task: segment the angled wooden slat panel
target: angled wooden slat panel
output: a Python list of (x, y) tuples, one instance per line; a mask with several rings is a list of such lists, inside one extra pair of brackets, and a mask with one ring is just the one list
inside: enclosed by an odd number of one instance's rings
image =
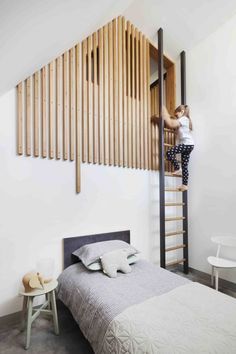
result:
[(69, 76), (70, 78), (69, 83), (70, 85), (69, 90), (70, 108), (69, 113), (70, 111), (69, 119), (70, 139), (70, 161), (74, 161), (75, 157), (75, 116), (76, 112), (75, 103), (75, 47), (73, 47), (69, 52)]
[(39, 72), (37, 72), (33, 75), (34, 83), (34, 155), (35, 157), (39, 157)]
[(41, 92), (42, 108), (42, 122), (41, 127), (42, 131), (41, 135), (42, 141), (41, 145), (42, 151), (42, 157), (45, 158), (46, 158), (47, 154), (47, 145), (46, 126), (46, 67), (43, 67), (41, 70), (41, 86), (42, 94)]
[(109, 82), (109, 94), (108, 92), (109, 98), (109, 165), (114, 165), (114, 109), (113, 96), (114, 92), (113, 73), (113, 22), (110, 22), (108, 26), (108, 50), (109, 70), (109, 78), (108, 76)]
[(62, 70), (63, 57), (61, 55), (56, 61), (56, 102), (57, 106), (56, 111), (56, 159), (60, 159), (61, 157), (61, 145), (62, 125), (62, 120), (63, 106), (62, 85), (62, 79), (63, 75)]
[(17, 131), (17, 151), (18, 155), (22, 155), (23, 153), (23, 84), (22, 82), (18, 84), (17, 89)]
[(136, 95), (136, 160), (137, 168), (140, 168), (141, 164), (140, 163), (140, 99), (139, 95), (140, 91), (140, 79), (139, 70), (140, 66), (139, 45), (139, 33), (138, 29), (135, 29), (135, 41), (136, 49), (135, 47), (136, 54), (135, 52), (136, 66), (136, 74), (135, 72), (136, 80), (136, 87), (135, 91)]
[(68, 126), (69, 106), (69, 101), (68, 103), (69, 95), (69, 79), (68, 75), (69, 63), (69, 56), (67, 51), (63, 55), (63, 159), (66, 160), (68, 159)]
[(131, 127), (132, 133), (131, 131), (132, 137), (132, 167), (135, 168), (137, 167), (136, 160), (137, 162), (136, 155), (137, 151), (136, 144), (136, 110), (135, 91), (135, 87), (136, 83), (135, 78), (136, 71), (135, 70), (135, 54), (136, 56), (135, 47), (135, 29), (133, 25), (131, 25), (131, 45), (132, 49), (131, 54), (131, 73), (132, 83), (131, 98), (132, 102), (131, 104), (132, 118)]
[(131, 37), (131, 25), (129, 21), (127, 21), (127, 146), (128, 144), (127, 151), (128, 149), (127, 158), (127, 163), (128, 167), (132, 167), (132, 126), (131, 105)]
[(31, 114), (32, 110), (31, 101), (31, 77), (30, 77), (26, 79), (26, 155), (29, 156), (31, 155)]
[(104, 163), (104, 116), (103, 91), (103, 59), (104, 55), (103, 40), (103, 29), (102, 27), (99, 31), (99, 59), (99, 92), (98, 90), (99, 96), (99, 163), (102, 164)]
[(126, 69), (127, 62), (126, 53), (126, 22), (124, 17), (122, 17), (122, 66), (123, 72), (122, 76), (123, 80), (122, 88), (123, 96), (123, 144), (123, 166), (125, 167), (127, 166), (128, 154), (128, 144), (127, 115), (127, 90)]
[(105, 25), (104, 28), (103, 32), (104, 36), (104, 71), (103, 69), (104, 77), (103, 75), (104, 81), (103, 99), (104, 109), (104, 163), (105, 165), (109, 164), (109, 100), (110, 100), (108, 88), (108, 74), (109, 70), (108, 63), (108, 25)]
[(76, 83), (76, 157), (75, 161), (76, 169), (76, 191), (78, 194), (81, 190), (81, 126), (82, 104), (82, 96), (81, 92), (82, 88), (82, 70), (81, 49), (81, 44), (79, 43), (76, 47), (76, 63), (75, 67)]
[(82, 95), (82, 104), (83, 108), (82, 115), (82, 162), (88, 162), (88, 131), (87, 127), (88, 123), (87, 116), (87, 88), (88, 84), (87, 77), (87, 40), (82, 41), (82, 88), (83, 86)]
[(94, 163), (98, 163), (99, 149), (99, 139), (98, 130), (99, 132), (98, 125), (99, 122), (98, 117), (99, 117), (98, 112), (98, 59), (97, 55), (98, 51), (97, 52), (98, 46), (98, 34), (96, 31), (93, 35), (93, 54), (94, 66), (93, 64), (94, 70), (94, 74), (93, 93), (93, 124), (94, 128), (93, 133), (94, 133), (93, 138), (93, 161)]
[(123, 150), (124, 145), (123, 132), (123, 79), (122, 75), (123, 71), (122, 64), (122, 17), (119, 17), (118, 20), (118, 29), (117, 27), (118, 33), (118, 44), (117, 42), (118, 52), (117, 54), (118, 58), (118, 104), (119, 124), (119, 166), (123, 166), (124, 159), (123, 158), (124, 148)]
[(150, 93), (150, 55), (149, 42), (147, 39), (146, 43), (147, 57), (146, 64), (147, 62), (147, 115), (148, 129), (147, 136), (148, 154), (148, 169), (151, 169), (151, 115), (150, 110), (151, 106)]
[(139, 67), (140, 77), (139, 91), (140, 93), (140, 102), (139, 109), (140, 107), (139, 114), (139, 124), (140, 126), (139, 130), (140, 148), (140, 168), (144, 169), (144, 125), (143, 108), (144, 104), (143, 93), (144, 83), (143, 78), (144, 80), (143, 73), (143, 52), (143, 36), (141, 32), (139, 32), (139, 44), (140, 52), (139, 50), (140, 69)]
[(92, 105), (93, 101), (92, 92), (92, 36), (89, 36), (87, 40), (87, 91), (87, 109), (88, 129), (88, 162), (91, 163), (93, 162), (93, 128)]
[(49, 64), (49, 158), (54, 158), (54, 121), (55, 117), (54, 115), (55, 111), (54, 106), (55, 102), (54, 91), (55, 90), (54, 83), (54, 61)]
[(173, 66), (169, 66), (166, 73), (166, 105), (169, 112), (173, 115), (176, 107), (176, 82), (175, 65), (171, 65)]
[(143, 37), (143, 75), (144, 79), (143, 86), (143, 109), (144, 125), (143, 123), (144, 129), (144, 133), (143, 131), (144, 139), (144, 169), (148, 169), (148, 146), (147, 139), (148, 133), (147, 135), (148, 129), (148, 125), (147, 106), (147, 80), (148, 82), (147, 73), (147, 66), (146, 62), (148, 58), (147, 59), (146, 48), (146, 39), (144, 35)]
[(119, 163), (119, 124), (118, 105), (118, 72), (117, 63), (118, 65), (117, 56), (117, 52), (118, 54), (117, 47), (117, 20), (115, 19), (111, 22), (113, 22), (113, 93), (114, 97), (113, 102), (114, 122), (114, 164), (116, 167)]

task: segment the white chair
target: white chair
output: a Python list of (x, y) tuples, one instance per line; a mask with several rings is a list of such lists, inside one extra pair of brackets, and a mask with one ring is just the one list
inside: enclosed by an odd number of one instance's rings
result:
[(236, 249), (236, 237), (231, 236), (227, 236), (221, 237), (217, 236), (219, 237), (212, 237), (210, 240), (218, 245), (217, 250), (216, 257), (211, 256), (207, 258), (208, 262), (212, 267), (212, 271), (211, 282), (212, 286), (214, 286), (214, 273), (215, 275), (215, 289), (218, 291), (219, 268), (225, 269), (236, 268), (236, 261), (220, 257), (220, 252), (222, 247), (231, 247), (229, 248), (235, 247)]

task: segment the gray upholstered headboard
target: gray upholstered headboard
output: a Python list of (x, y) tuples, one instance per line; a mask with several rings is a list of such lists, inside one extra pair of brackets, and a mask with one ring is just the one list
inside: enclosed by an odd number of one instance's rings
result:
[(130, 243), (130, 232), (131, 231), (127, 230), (126, 231), (122, 231), (107, 233), (90, 235), (86, 236), (81, 236), (65, 238), (63, 239), (64, 257), (64, 269), (73, 264), (78, 262), (78, 258), (72, 255), (72, 251), (73, 252), (84, 245), (88, 244), (102, 241), (115, 240), (121, 240)]

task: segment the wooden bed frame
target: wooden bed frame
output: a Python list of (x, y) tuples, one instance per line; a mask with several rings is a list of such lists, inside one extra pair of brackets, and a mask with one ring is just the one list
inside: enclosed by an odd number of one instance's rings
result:
[(72, 252), (86, 244), (94, 243), (102, 241), (117, 240), (121, 240), (130, 243), (130, 232), (131, 231), (127, 230), (126, 231), (122, 231), (114, 232), (110, 233), (96, 234), (85, 236), (80, 236), (65, 238), (63, 240), (64, 263), (64, 269), (75, 263), (79, 262), (78, 258), (72, 255)]

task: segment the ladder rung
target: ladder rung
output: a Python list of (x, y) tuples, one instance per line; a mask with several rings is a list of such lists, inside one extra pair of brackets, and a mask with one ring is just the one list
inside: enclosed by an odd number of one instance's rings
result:
[(175, 133), (175, 130), (173, 129), (168, 128), (164, 128), (164, 131), (168, 132)]
[(182, 175), (173, 175), (172, 172), (165, 172), (165, 176), (172, 177), (178, 177), (176, 178), (181, 177), (182, 179)]
[(166, 188), (165, 191), (168, 192), (182, 192), (182, 191), (176, 188)]
[(165, 234), (166, 237), (171, 236), (173, 236), (183, 234), (185, 233), (185, 230), (182, 230), (178, 231), (174, 231), (166, 233)]
[(165, 206), (183, 206), (186, 204), (184, 203), (178, 203), (172, 202), (169, 202), (165, 203)]
[(171, 147), (176, 146), (174, 144), (164, 143), (164, 146)]
[(170, 266), (185, 262), (187, 260), (184, 258), (182, 259), (181, 259), (167, 263), (166, 266)]
[(179, 249), (184, 248), (187, 246), (184, 244), (180, 244), (182, 245), (179, 245), (167, 248), (164, 250), (167, 252)]
[(165, 221), (174, 221), (183, 220), (186, 218), (184, 217), (167, 217), (166, 216)]

